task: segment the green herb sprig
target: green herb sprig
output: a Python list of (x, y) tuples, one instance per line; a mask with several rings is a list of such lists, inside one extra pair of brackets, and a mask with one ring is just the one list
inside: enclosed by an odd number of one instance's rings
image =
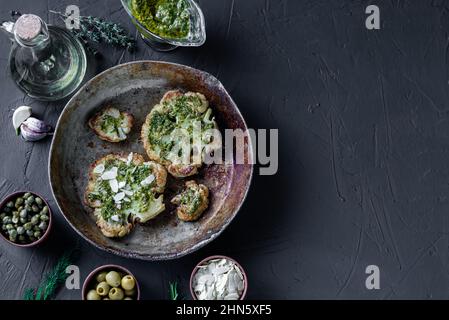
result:
[[(96, 43), (104, 43), (119, 47), (128, 49), (130, 51), (134, 50), (136, 46), (136, 41), (133, 37), (129, 36), (125, 30), (120, 24), (105, 20), (101, 18), (90, 16), (79, 16), (79, 29), (71, 29), (72, 33), (86, 44), (89, 40)], [(49, 10), (50, 12), (58, 15), (65, 20), (68, 16), (58, 11)]]
[(39, 285), (38, 289), (28, 288), (24, 291), (23, 300), (47, 300), (51, 298), (55, 295), (58, 286), (65, 282), (68, 276), (66, 272), (67, 267), (72, 264), (74, 251), (72, 251), (63, 254), (53, 269), (48, 273), (45, 276)]
[(178, 300), (179, 296), (177, 286), (177, 282), (175, 281), (173, 282), (169, 282), (169, 292), (170, 300)]

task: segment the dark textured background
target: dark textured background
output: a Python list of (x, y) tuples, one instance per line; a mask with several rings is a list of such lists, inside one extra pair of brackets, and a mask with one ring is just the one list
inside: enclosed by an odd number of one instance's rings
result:
[[(133, 54), (103, 47), (104, 58), (95, 67), (98, 72), (118, 63), (141, 59), (165, 60), (189, 65), (209, 72), (218, 77), (233, 97), (250, 126), (256, 128), (280, 128), (280, 162), (278, 175), (272, 176), (256, 176), (244, 207), (229, 228), (215, 241), (199, 251), (179, 260), (155, 263), (122, 259), (97, 250), (79, 238), (60, 215), (52, 198), (47, 178), (47, 162), (50, 139), (35, 144), (27, 143), (15, 136), (11, 121), (12, 109), (20, 105), (31, 105), (37, 115), (54, 125), (65, 103), (42, 103), (29, 99), (15, 87), (7, 72), (7, 59), (11, 43), (6, 37), (0, 37), (0, 160), (0, 197), (19, 188), (38, 191), (50, 200), (56, 219), (49, 242), (36, 249), (20, 250), (0, 241), (0, 298), (19, 299), (25, 287), (37, 285), (42, 274), (50, 269), (60, 253), (79, 244), (83, 250), (78, 262), (83, 278), (96, 266), (107, 263), (121, 264), (135, 272), (142, 286), (144, 299), (163, 299), (167, 297), (168, 281), (178, 279), (183, 293), (188, 297), (188, 278), (196, 262), (210, 254), (227, 254), (237, 259), (248, 272), (250, 284), (248, 299), (355, 298), (371, 299), (422, 298), (449, 298), (449, 92), (448, 88), (449, 20), (449, 1), (372, 1), (381, 8), (382, 31), (367, 31), (364, 11), (369, 1), (286, 1), (239, 0), (231, 1), (201, 0), (200, 4), (206, 17), (208, 40), (202, 48), (177, 50), (171, 53), (156, 53), (139, 41), (139, 50)], [(63, 10), (67, 4), (78, 4), (83, 15), (96, 15), (120, 22), (134, 35), (135, 30), (118, 1), (0, 0), (0, 19), (8, 19), (11, 9), (38, 14), (49, 22), (60, 22), (48, 13), (48, 9)], [(381, 290), (365, 290), (365, 267), (370, 264), (379, 265), (381, 272)], [(80, 291), (61, 290), (57, 299), (79, 299)]]

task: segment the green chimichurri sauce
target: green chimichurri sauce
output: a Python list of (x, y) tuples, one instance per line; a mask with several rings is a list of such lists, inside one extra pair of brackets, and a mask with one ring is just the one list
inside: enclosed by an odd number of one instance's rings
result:
[(190, 18), (189, 7), (190, 5), (187, 0), (132, 0), (132, 5), (131, 7), (132, 13), (137, 20), (150, 31), (162, 37), (168, 38), (179, 39), (185, 38), (188, 36), (190, 28)]

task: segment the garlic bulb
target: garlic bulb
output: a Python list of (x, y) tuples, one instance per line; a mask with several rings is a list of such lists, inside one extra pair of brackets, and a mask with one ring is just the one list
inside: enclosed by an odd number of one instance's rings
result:
[(20, 126), (20, 131), (22, 136), (26, 141), (30, 141), (32, 142), (40, 140), (44, 138), (49, 135), (52, 135), (52, 128), (43, 121), (32, 117), (27, 118)]

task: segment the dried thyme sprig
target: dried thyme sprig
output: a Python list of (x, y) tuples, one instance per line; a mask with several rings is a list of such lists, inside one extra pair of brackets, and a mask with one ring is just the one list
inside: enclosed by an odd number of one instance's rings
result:
[[(124, 28), (120, 24), (105, 20), (101, 18), (90, 16), (80, 16), (79, 19), (80, 25), (80, 29), (72, 29), (73, 34), (80, 39), (86, 44), (88, 40), (97, 43), (105, 43), (119, 47), (126, 48), (131, 51), (135, 49), (136, 43), (135, 39), (128, 35)], [(49, 10), (50, 12), (58, 15), (65, 20), (68, 16), (58, 11)]]

